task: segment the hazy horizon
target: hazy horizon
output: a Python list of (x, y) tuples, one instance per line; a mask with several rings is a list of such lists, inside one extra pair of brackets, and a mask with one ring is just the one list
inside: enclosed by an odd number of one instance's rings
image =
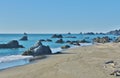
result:
[(71, 32), (71, 33), (90, 32), (106, 32), (120, 28), (120, 4), (119, 6), (120, 0), (97, 0), (54, 0), (1, 0), (0, 3), (0, 33), (25, 33), (23, 32), (30, 33), (66, 33)]

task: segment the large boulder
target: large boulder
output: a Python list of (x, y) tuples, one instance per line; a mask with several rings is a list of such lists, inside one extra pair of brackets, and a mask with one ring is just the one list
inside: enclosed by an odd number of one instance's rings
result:
[(26, 35), (24, 36), (19, 40), (24, 41), (28, 40), (28, 37)]
[(60, 33), (59, 35), (55, 34), (51, 37), (54, 38), (63, 38), (63, 37)]
[(60, 39), (55, 42), (57, 43), (64, 43), (63, 39)]
[(17, 40), (13, 40), (11, 41), (6, 44), (0, 44), (0, 48), (24, 48), (24, 46), (20, 45), (19, 44)]
[(52, 52), (49, 46), (46, 46), (42, 45), (41, 41), (39, 40), (35, 45), (28, 50), (23, 53), (22, 55), (30, 55), (37, 56), (41, 55), (52, 54)]

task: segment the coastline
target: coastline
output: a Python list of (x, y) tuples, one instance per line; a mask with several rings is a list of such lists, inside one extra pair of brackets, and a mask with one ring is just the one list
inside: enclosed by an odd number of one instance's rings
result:
[[(107, 43), (105, 44), (99, 44), (90, 46), (80, 47), (73, 48), (66, 50), (64, 50), (62, 54), (52, 55), (50, 55), (49, 59), (39, 60), (38, 61), (34, 63), (21, 66), (15, 67), (0, 71), (0, 77), (3, 78), (39, 78), (49, 78), (47, 77), (56, 78), (113, 78), (115, 77), (108, 74), (112, 73), (106, 69), (104, 69), (104, 64), (106, 61), (113, 60), (118, 60), (120, 58), (119, 55), (120, 48), (120, 43)], [(7, 72), (7, 76), (6, 74)]]

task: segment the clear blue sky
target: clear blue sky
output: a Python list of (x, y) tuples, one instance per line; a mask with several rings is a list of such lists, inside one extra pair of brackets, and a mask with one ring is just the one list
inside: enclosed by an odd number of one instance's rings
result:
[(110, 30), (119, 29), (120, 27), (120, 0), (0, 0), (0, 33), (21, 33), (25, 32), (32, 33), (58, 33), (71, 32), (75, 33), (84, 32), (91, 32), (89, 31), (98, 32), (105, 32)]

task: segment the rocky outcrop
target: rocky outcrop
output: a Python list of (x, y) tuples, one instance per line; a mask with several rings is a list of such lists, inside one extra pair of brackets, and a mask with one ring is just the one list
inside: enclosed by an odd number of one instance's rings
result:
[(0, 48), (24, 48), (24, 46), (20, 45), (19, 44), (17, 40), (13, 40), (11, 41), (6, 44), (0, 44)]
[(116, 38), (114, 42), (120, 42), (120, 38), (119, 36), (117, 39)]
[(26, 35), (24, 36), (19, 40), (24, 41), (28, 40), (28, 37)]
[(63, 39), (60, 39), (55, 42), (57, 43), (64, 43)]
[(68, 41), (70, 40), (66, 41), (66, 43), (68, 43), (72, 45), (80, 46), (80, 41)]
[(63, 38), (63, 37), (60, 33), (59, 35), (55, 34), (51, 37), (54, 38)]
[(109, 34), (116, 35), (120, 35), (120, 28), (119, 30), (114, 30), (106, 33)]
[(107, 36), (101, 38), (99, 37), (95, 38), (94, 37), (93, 42), (101, 43), (105, 43), (110, 42), (111, 39)]
[(63, 49), (67, 49), (71, 47), (68, 45), (63, 46), (61, 48)]
[(49, 46), (46, 46), (42, 45), (41, 41), (39, 40), (35, 45), (28, 50), (23, 53), (22, 55), (30, 55), (37, 56), (41, 55), (52, 54), (52, 52)]

